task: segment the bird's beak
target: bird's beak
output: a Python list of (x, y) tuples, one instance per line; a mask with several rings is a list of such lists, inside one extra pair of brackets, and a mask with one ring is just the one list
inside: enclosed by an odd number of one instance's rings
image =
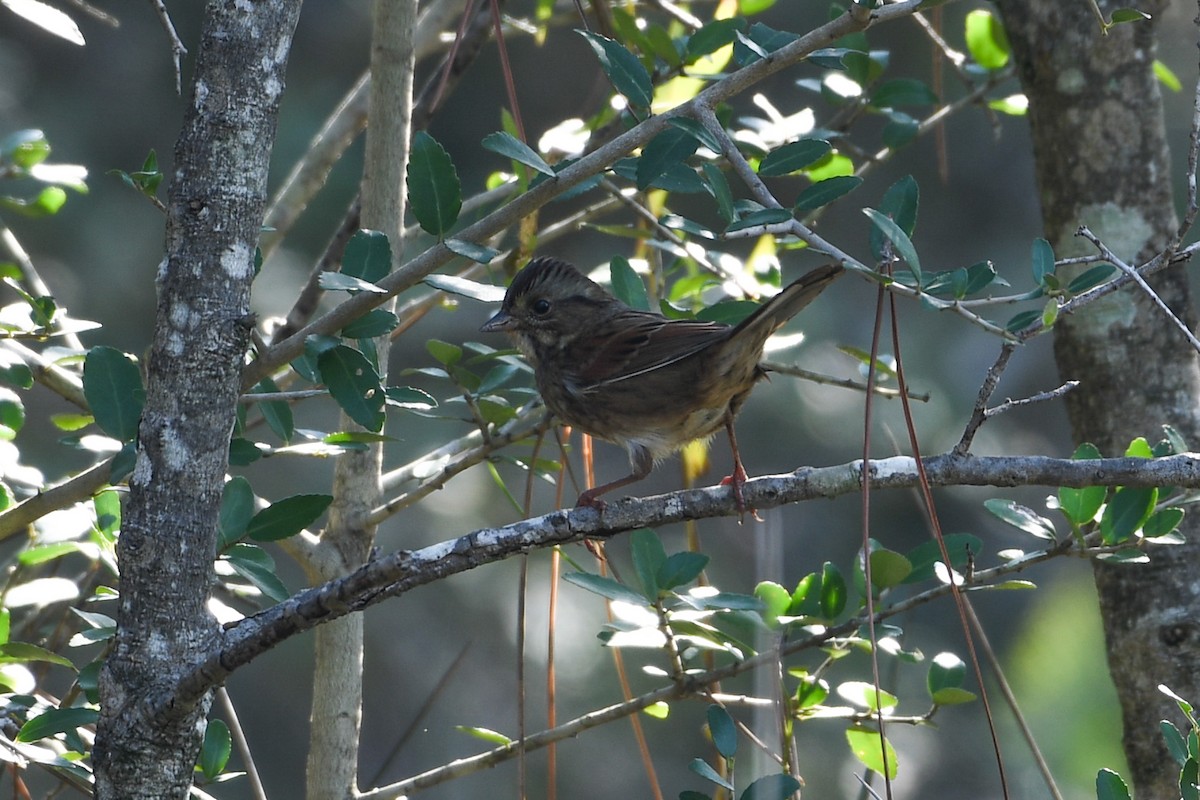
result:
[(512, 330), (516, 327), (516, 321), (506, 310), (500, 310), (480, 328), (480, 332), (504, 332)]

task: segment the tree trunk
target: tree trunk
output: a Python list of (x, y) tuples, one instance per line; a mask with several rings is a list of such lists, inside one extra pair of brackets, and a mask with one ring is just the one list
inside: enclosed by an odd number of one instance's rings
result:
[(193, 94), (176, 147), (173, 179), (169, 193), (165, 258), (158, 268), (158, 306), (154, 336), (146, 369), (146, 402), (139, 430), (137, 459), (118, 547), (121, 581), (115, 645), (100, 675), (101, 711), (94, 754), (97, 798), (119, 799), (185, 797), (191, 784), (209, 700), (150, 716), (148, 699), (170, 694), (178, 675), (212, 645), (217, 626), (205, 607), (213, 577), (217, 519), (227, 465), (227, 453), (253, 321), (249, 306), (256, 243), (262, 221), (268, 166), (291, 39), (301, 4), (299, 0), (272, 0), (243, 5), (213, 0), (208, 5), (195, 71)]
[[(1159, 88), (1151, 67), (1155, 57), (1154, 23), (1119, 24), (1105, 36), (1087, 2), (1065, 3), (1054, 0), (998, 0), (1030, 108), (1030, 120), (1046, 236), (1060, 258), (1095, 251), (1074, 232), (1084, 224), (1129, 264), (1143, 262), (1169, 245), (1178, 227), (1171, 196), (1171, 172)], [(1125, 747), (1137, 796), (1143, 800), (1178, 798), (1178, 768), (1167, 752), (1157, 723), (1163, 718), (1182, 723), (1177, 707), (1156, 689), (1164, 683), (1186, 698), (1200, 699), (1199, 636), (1194, 613), (1200, 605), (1200, 584), (1193, 579), (1200, 551), (1200, 526), (1191, 512), (1182, 529), (1192, 542), (1184, 546), (1152, 548), (1149, 564), (1113, 566), (1097, 561), (1094, 568), (1106, 636), (1109, 668), (1122, 705)], [(1172, 323), (1140, 292), (1131, 288), (1088, 306), (1084, 312), (1060, 319), (1055, 328), (1055, 355), (1062, 377), (1083, 382), (1066, 400), (1076, 442), (1093, 442), (1105, 455), (1120, 455), (1136, 436), (1158, 441), (1163, 423), (1173, 425), (1193, 445), (1200, 441), (1198, 357)], [(1171, 267), (1149, 280), (1155, 291), (1191, 329), (1196, 322), (1184, 269)], [(1137, 6), (1157, 17), (1167, 7), (1162, 0)], [(1106, 15), (1120, 4), (1100, 2)]]

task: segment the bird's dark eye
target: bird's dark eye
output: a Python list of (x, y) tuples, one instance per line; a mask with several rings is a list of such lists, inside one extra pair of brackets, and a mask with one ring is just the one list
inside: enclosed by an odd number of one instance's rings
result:
[(534, 302), (531, 308), (534, 313), (540, 316), (548, 313), (551, 307), (551, 303), (545, 298), (541, 298)]

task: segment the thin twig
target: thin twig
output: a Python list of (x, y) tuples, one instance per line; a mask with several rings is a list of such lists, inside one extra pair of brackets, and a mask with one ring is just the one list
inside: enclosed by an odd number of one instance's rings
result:
[(225, 687), (217, 688), (216, 696), (224, 714), (229, 721), (230, 732), (234, 743), (238, 751), (245, 769), (251, 792), (255, 800), (267, 800), (268, 796), (259, 774), (243, 728), (238, 717), (235, 707)]
[[(762, 365), (767, 371), (801, 378), (820, 385), (825, 385), (865, 392), (869, 387), (862, 382), (851, 379), (843, 379), (804, 369), (794, 365), (773, 361), (763, 361)], [(876, 394), (886, 399), (894, 399), (899, 397), (899, 389), (875, 385), (871, 390)], [(921, 402), (929, 402), (931, 398), (930, 393), (922, 393), (910, 392), (909, 398)]]
[(1167, 317), (1176, 328), (1180, 330), (1194, 349), (1200, 352), (1200, 341), (1192, 332), (1186, 323), (1181, 320), (1167, 305), (1158, 294), (1147, 282), (1140, 272), (1115, 255), (1087, 226), (1083, 224), (1076, 233), (1091, 242), (1104, 257), (1106, 261), (1113, 263), (1117, 268), (1135, 282), (1149, 298)]
[(987, 372), (981, 384), (971, 416), (958, 443), (954, 447), (952, 452), (957, 455), (965, 455), (969, 450), (977, 432), (987, 418), (988, 403), (993, 395), (1001, 377), (1017, 347), (1013, 342), (1004, 342), (996, 360)]
[(162, 0), (148, 0), (166, 34), (171, 47), (175, 78), (175, 85), (177, 94), (182, 94), (182, 59), (188, 52), (178, 35)]
[(1054, 389), (1040, 392), (1025, 398), (1015, 399), (1007, 399), (1002, 404), (985, 410), (985, 419), (997, 416), (1014, 408), (1061, 398), (1080, 385), (1080, 381), (1072, 380), (1065, 383)]

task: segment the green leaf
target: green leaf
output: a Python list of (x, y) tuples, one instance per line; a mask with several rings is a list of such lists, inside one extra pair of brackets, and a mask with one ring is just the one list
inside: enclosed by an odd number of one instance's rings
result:
[(1153, 63), (1153, 71), (1159, 82), (1170, 90), (1176, 92), (1181, 91), (1182, 85), (1179, 79), (1175, 74), (1165, 63), (1156, 58)]
[(277, 602), (282, 602), (288, 598), (289, 592), (276, 574), (274, 561), (268, 553), (258, 546), (244, 543), (239, 543), (230, 548), (224, 559), (241, 575), (252, 583), (267, 597)]
[(386, 235), (379, 231), (363, 229), (355, 233), (345, 247), (342, 263), (341, 274), (355, 277), (374, 284), (385, 278), (390, 273), (392, 266), (392, 254), (390, 244)]
[(932, 699), (941, 690), (961, 688), (966, 672), (966, 665), (956, 654), (949, 652), (941, 652), (932, 659), (927, 674), (927, 690)]
[(1088, 269), (1070, 281), (1067, 287), (1067, 291), (1072, 294), (1082, 293), (1107, 281), (1117, 270), (1110, 264), (1099, 264)]
[(66, 667), (74, 670), (74, 664), (68, 659), (42, 647), (28, 643), (18, 642), (6, 642), (0, 645), (0, 663), (13, 663), (44, 662)]
[(1180, 772), (1179, 783), (1181, 800), (1200, 800), (1200, 765), (1196, 758), (1188, 758)]
[(438, 407), (438, 401), (430, 394), (414, 387), (400, 386), (388, 386), (385, 391), (387, 403), (404, 408), (426, 410)]
[(447, 248), (456, 254), (462, 256), (478, 263), (486, 265), (490, 263), (500, 255), (500, 251), (483, 245), (451, 237), (446, 239), (444, 243)]
[(99, 712), (92, 709), (75, 707), (63, 709), (51, 709), (25, 723), (21, 728), (15, 739), (19, 742), (31, 742), (61, 733), (73, 732), (80, 727), (93, 724), (98, 720)]
[(76, 542), (61, 542), (53, 544), (36, 546), (20, 551), (18, 558), (19, 563), (26, 566), (41, 564), (81, 551), (81, 545)]
[(46, 160), (50, 154), (51, 147), (43, 131), (36, 129), (22, 129), (9, 134), (0, 140), (0, 160), (6, 160), (22, 170), (27, 170)]
[(422, 279), (425, 284), (448, 293), (487, 303), (497, 303), (503, 300), (505, 293), (504, 288), (478, 282), (456, 276), (437, 274), (431, 274)]
[(396, 314), (386, 309), (376, 308), (343, 327), (340, 332), (343, 337), (354, 339), (366, 339), (378, 337), (389, 333), (399, 325), (399, 319)]
[(792, 776), (784, 773), (777, 773), (764, 776), (751, 783), (741, 795), (739, 800), (786, 800), (794, 795), (801, 787), (800, 782)]
[(748, 214), (726, 228), (726, 233), (730, 233), (759, 226), (768, 226), (787, 222), (793, 218), (791, 213), (788, 209), (778, 208), (766, 208)]
[(361, 353), (342, 344), (322, 353), (317, 360), (317, 367), (324, 382), (334, 399), (350, 418), (366, 429), (377, 432), (382, 429), (385, 417), (383, 410), (385, 398), (378, 373), (373, 364)]
[(878, 108), (890, 108), (898, 106), (913, 106), (936, 105), (938, 101), (937, 95), (923, 82), (915, 79), (901, 78), (885, 82), (872, 93), (869, 104)]
[(718, 773), (706, 762), (698, 758), (692, 761), (689, 765), (689, 769), (698, 775), (731, 791), (735, 788)]
[(754, 595), (764, 604), (764, 621), (771, 627), (775, 627), (779, 616), (786, 615), (792, 599), (791, 594), (781, 585), (772, 581), (763, 581), (756, 585)]
[(224, 550), (237, 541), (245, 536), (248, 525), (255, 514), (255, 499), (253, 491), (247, 479), (241, 476), (235, 476), (224, 485), (219, 515), (220, 550)]
[(648, 604), (646, 598), (641, 594), (610, 578), (581, 572), (566, 573), (562, 578), (568, 582), (606, 598), (610, 600), (628, 603), (640, 607), (644, 607)]
[(709, 557), (701, 553), (684, 551), (670, 555), (659, 569), (657, 577), (658, 586), (665, 591), (669, 591), (692, 582), (703, 572), (709, 562)]
[(410, 161), (407, 169), (408, 191), (411, 210), (423, 230), (440, 239), (444, 237), (457, 220), (461, 207), (461, 184), (451, 158), (444, 148), (428, 133), (421, 131), (413, 136), (410, 152)]
[(643, 528), (633, 532), (630, 538), (631, 556), (634, 569), (637, 574), (646, 598), (652, 600), (656, 599), (663, 588), (658, 584), (658, 576), (667, 559), (666, 554), (660, 539), (652, 530)]
[(689, 37), (686, 45), (684, 58), (687, 63), (691, 63), (702, 57), (710, 54), (725, 46), (733, 43), (738, 32), (745, 32), (748, 26), (746, 20), (742, 16), (716, 20), (706, 24)]
[[(295, 428), (291, 406), (285, 401), (258, 401), (258, 407), (269, 427), (283, 442), (288, 443), (294, 434)], [(268, 377), (259, 382), (253, 389), (258, 393), (279, 393), (279, 388), (272, 379)]]
[(837, 694), (849, 702), (874, 712), (880, 709), (890, 709), (898, 705), (899, 699), (893, 694), (881, 689), (877, 691), (873, 684), (861, 681), (847, 681), (838, 685), (836, 689)]
[(337, 272), (324, 271), (318, 276), (318, 286), (327, 291), (345, 291), (353, 293), (363, 291), (378, 294), (387, 294), (385, 290), (375, 284), (357, 277)]
[(1111, 19), (1111, 25), (1133, 22), (1147, 21), (1151, 19), (1151, 15), (1131, 7), (1123, 7), (1113, 11)]
[(1103, 768), (1098, 771), (1096, 779), (1096, 800), (1132, 800), (1128, 787), (1118, 773), (1107, 768)]
[(894, 246), (896, 255), (905, 261), (913, 275), (919, 285), (921, 281), (921, 268), (915, 248), (905, 231), (890, 218), (877, 210), (864, 207), (863, 212), (870, 218), (872, 222)]
[(588, 31), (576, 31), (588, 41), (599, 59), (603, 71), (616, 90), (626, 98), (633, 107), (647, 110), (651, 104), (653, 95), (653, 86), (649, 75), (639, 60), (620, 43)]
[[(913, 235), (917, 221), (919, 201), (919, 186), (912, 176), (908, 175), (895, 182), (885, 193), (879, 205), (879, 210), (894, 221), (909, 237)], [(870, 233), (870, 240), (873, 257), (877, 260), (882, 258), (885, 236), (879, 228), (872, 226)]]
[(108, 435), (122, 442), (132, 442), (136, 436), (145, 398), (145, 393), (139, 368), (129, 356), (111, 347), (99, 346), (91, 349), (85, 360), (83, 378), (84, 395), (99, 427)]
[(1184, 510), (1172, 507), (1162, 509), (1152, 514), (1147, 520), (1142, 529), (1142, 535), (1148, 540), (1153, 541), (1167, 537), (1174, 533), (1184, 517)]
[(870, 554), (871, 582), (878, 589), (889, 589), (901, 584), (912, 573), (913, 566), (909, 559), (897, 552), (885, 549), (873, 549)]
[(845, 606), (847, 595), (847, 589), (845, 581), (839, 569), (831, 562), (826, 561), (823, 566), (821, 578), (821, 589), (819, 597), (819, 605), (822, 617), (829, 619), (833, 619), (841, 613)]
[(231, 754), (232, 744), (230, 731), (225, 723), (218, 719), (208, 719), (202, 746), (199, 756), (198, 767), (205, 778), (210, 781), (215, 780), (224, 770)]
[(483, 147), (531, 168), (538, 172), (552, 177), (556, 175), (554, 169), (535, 151), (528, 145), (506, 132), (494, 132), (485, 137), (481, 143)]
[(718, 212), (727, 225), (734, 222), (737, 218), (732, 194), (725, 176), (717, 165), (705, 161), (701, 166), (706, 185), (716, 201)]
[[(903, 582), (909, 584), (931, 579), (935, 576), (935, 564), (943, 560), (941, 550), (936, 540), (930, 539), (910, 551), (907, 556), (912, 566), (912, 570)], [(979, 537), (963, 533), (951, 533), (943, 537), (947, 549), (954, 569), (959, 569), (967, 563), (968, 553), (977, 555), (982, 551), (983, 543)]]
[(699, 143), (689, 132), (673, 126), (658, 134), (643, 148), (642, 155), (637, 159), (636, 174), (636, 181), (638, 189), (643, 191), (672, 169), (682, 164), (698, 149)]
[(1183, 736), (1175, 725), (1167, 720), (1161, 720), (1160, 729), (1168, 749), (1175, 761), (1182, 767), (1189, 757), (1188, 746)]
[(331, 495), (309, 494), (298, 494), (277, 501), (254, 515), (247, 525), (245, 531), (247, 537), (260, 542), (275, 541), (287, 538), (298, 533), (318, 519), (333, 501)]
[(846, 737), (852, 753), (864, 766), (881, 775), (886, 774), (889, 779), (895, 779), (897, 767), (896, 753), (891, 743), (882, 737), (879, 731), (855, 724), (846, 730)]
[(438, 362), (447, 367), (453, 366), (461, 361), (464, 352), (460, 346), (435, 339), (431, 339), (426, 342), (426, 349)]
[(491, 743), (495, 745), (504, 746), (512, 744), (513, 740), (503, 734), (493, 730), (481, 727), (473, 726), (463, 726), (459, 725), (454, 728), (475, 738)]
[[(1062, 488), (1058, 489), (1058, 499), (1060, 509), (1074, 525), (1082, 525), (1094, 520), (1107, 495), (1107, 487), (1099, 486), (1080, 489)], [(1088, 460), (1099, 459), (1101, 455), (1096, 447), (1087, 442), (1079, 445), (1072, 456), (1073, 460)]]
[(1011, 54), (1011, 49), (1002, 24), (998, 18), (988, 10), (976, 9), (967, 14), (965, 22), (965, 40), (972, 59), (983, 68), (992, 71), (1001, 69), (1008, 64)]
[(1053, 250), (1048, 241), (1042, 238), (1034, 239), (1032, 247), (1032, 270), (1035, 283), (1040, 286), (1046, 286), (1046, 277), (1055, 273), (1055, 259)]
[(649, 311), (650, 307), (645, 286), (641, 279), (624, 257), (616, 256), (610, 263), (610, 276), (614, 295), (628, 306), (643, 311)]
[(724, 707), (715, 704), (708, 706), (706, 714), (709, 731), (715, 748), (721, 756), (728, 759), (735, 756), (737, 748), (737, 731), (735, 723)]
[(984, 502), (985, 508), (1004, 522), (1036, 537), (1052, 541), (1056, 538), (1055, 530), (1052, 522), (1024, 505), (1008, 500), (997, 498), (992, 498)]
[(771, 151), (760, 163), (758, 173), (763, 176), (782, 176), (801, 170), (819, 161), (832, 151), (831, 143), (822, 139), (802, 139), (781, 146)]
[(1117, 489), (1101, 516), (1101, 532), (1103, 544), (1112, 545), (1127, 541), (1150, 517), (1158, 498), (1158, 488), (1121, 487)]
[(836, 176), (815, 183), (807, 187), (798, 195), (793, 207), (795, 211), (804, 211), (813, 210), (829, 204), (854, 190), (863, 182), (862, 178), (855, 176)]

